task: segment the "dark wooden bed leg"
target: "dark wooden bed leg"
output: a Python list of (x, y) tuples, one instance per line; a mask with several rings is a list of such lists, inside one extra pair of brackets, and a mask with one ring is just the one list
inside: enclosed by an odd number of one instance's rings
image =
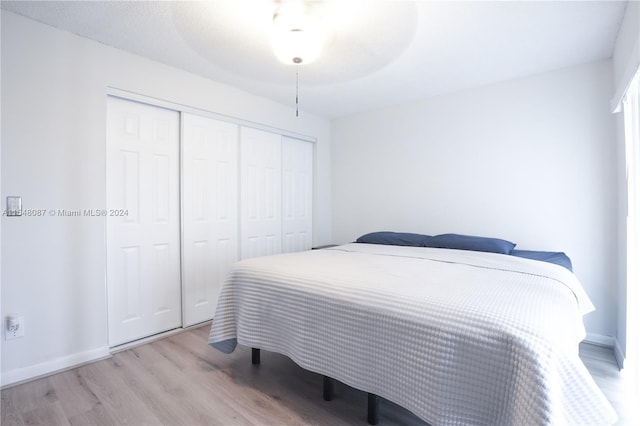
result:
[(333, 398), (334, 387), (334, 383), (333, 379), (327, 376), (323, 376), (323, 397), (325, 401), (331, 401)]
[(376, 394), (368, 393), (367, 421), (371, 425), (377, 425), (379, 421), (379, 398)]
[(259, 365), (260, 363), (260, 349), (254, 348), (252, 348), (252, 364), (255, 365)]

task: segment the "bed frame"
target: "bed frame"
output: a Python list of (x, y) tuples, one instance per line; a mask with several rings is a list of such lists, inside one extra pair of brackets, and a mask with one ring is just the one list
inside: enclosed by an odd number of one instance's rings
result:
[[(379, 396), (368, 392), (367, 409), (367, 420), (370, 425), (377, 425), (379, 421)], [(334, 379), (323, 375), (323, 399), (330, 402), (333, 398), (334, 390)], [(252, 348), (251, 360), (253, 365), (260, 365), (260, 349), (256, 348)]]

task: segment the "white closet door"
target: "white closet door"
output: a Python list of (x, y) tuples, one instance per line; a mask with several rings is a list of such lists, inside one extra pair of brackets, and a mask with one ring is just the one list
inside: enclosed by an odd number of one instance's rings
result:
[(283, 203), (283, 252), (291, 252), (302, 251), (311, 249), (312, 241), (313, 165), (313, 143), (289, 137), (282, 137)]
[(238, 259), (238, 126), (233, 124), (199, 116), (183, 113), (182, 165), (183, 185), (183, 274), (184, 324), (188, 326), (211, 319), (215, 310), (220, 290), (231, 264)]
[(107, 104), (107, 273), (110, 347), (178, 327), (181, 323), (180, 244), (179, 227), (179, 116), (178, 112), (120, 99), (109, 97)]
[(281, 194), (282, 189), (281, 178), (281, 135), (241, 126), (241, 156), (240, 160), (241, 168), (241, 258), (247, 258), (280, 253), (282, 241)]

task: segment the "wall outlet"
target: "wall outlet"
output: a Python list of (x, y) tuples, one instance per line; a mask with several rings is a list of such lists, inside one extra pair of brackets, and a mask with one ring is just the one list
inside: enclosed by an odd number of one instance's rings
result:
[(14, 338), (24, 337), (25, 334), (24, 319), (22, 316), (9, 316), (5, 318), (5, 340), (16, 339)]

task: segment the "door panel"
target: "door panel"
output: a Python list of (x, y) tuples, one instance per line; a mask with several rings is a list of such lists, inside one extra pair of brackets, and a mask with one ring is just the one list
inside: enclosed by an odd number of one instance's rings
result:
[(240, 163), (241, 197), (241, 259), (280, 253), (282, 249), (282, 241), (281, 194), (282, 190), (281, 175), (281, 135), (251, 128), (242, 127), (240, 143), (241, 153)]
[(313, 186), (313, 144), (311, 143), (289, 137), (282, 137), (282, 146), (283, 193), (282, 197), (283, 213), (283, 252), (293, 252), (311, 249), (312, 244)]
[(121, 211), (122, 215), (107, 215), (107, 273), (109, 324), (109, 346), (114, 346), (178, 327), (181, 323), (179, 210), (179, 124), (179, 116), (177, 112), (108, 96), (107, 107), (107, 211)]
[(182, 165), (183, 185), (183, 266), (184, 326), (192, 325), (211, 319), (214, 314), (220, 289), (230, 267), (238, 258), (238, 125), (195, 115), (183, 113)]

